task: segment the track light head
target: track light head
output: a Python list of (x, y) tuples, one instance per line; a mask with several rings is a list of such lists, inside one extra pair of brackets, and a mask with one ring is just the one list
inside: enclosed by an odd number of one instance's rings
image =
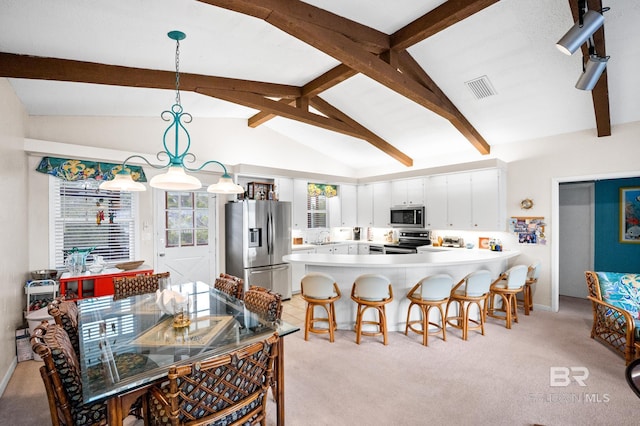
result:
[(564, 54), (571, 55), (595, 33), (604, 23), (604, 17), (602, 14), (592, 10), (588, 10), (583, 17), (582, 27), (579, 22), (575, 23), (571, 29), (556, 43), (556, 47)]
[(606, 68), (609, 57), (599, 57), (595, 55), (591, 55), (585, 66), (585, 70), (578, 80), (575, 87), (580, 90), (590, 91), (594, 88), (605, 69)]

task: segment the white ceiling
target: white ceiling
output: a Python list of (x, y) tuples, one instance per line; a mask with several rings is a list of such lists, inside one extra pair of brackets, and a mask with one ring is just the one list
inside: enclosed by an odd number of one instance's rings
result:
[[(191, 0), (126, 0), (100, 1), (0, 0), (0, 52), (59, 58), (151, 69), (174, 70), (175, 43), (165, 35), (175, 28), (188, 34), (180, 46), (180, 68), (181, 72), (302, 86), (340, 63), (338, 61), (261, 20)], [(573, 88), (582, 69), (580, 51), (570, 57), (559, 53), (554, 44), (573, 24), (568, 0), (502, 0), (469, 18), (407, 49), (489, 144), (494, 145), (589, 129), (596, 129), (591, 94)], [(473, 146), (446, 120), (363, 75), (357, 75), (323, 93), (321, 97), (414, 159), (416, 166), (433, 157), (482, 159)], [(10, 83), (30, 115), (111, 116), (156, 117), (175, 100), (171, 91), (11, 78)], [(607, 54), (611, 57), (607, 67), (612, 125), (640, 121), (638, 73), (640, 69), (640, 3), (636, 0), (605, 1), (605, 30)], [(381, 170), (397, 170), (399, 163), (364, 141), (279, 117), (262, 125), (333, 157), (356, 170), (375, 167)], [(445, 1), (381, 0), (306, 0), (310, 4), (390, 34), (438, 6)], [(182, 106), (195, 117), (249, 118), (258, 111), (196, 94), (182, 92)], [(498, 94), (478, 101), (464, 82), (486, 75)]]

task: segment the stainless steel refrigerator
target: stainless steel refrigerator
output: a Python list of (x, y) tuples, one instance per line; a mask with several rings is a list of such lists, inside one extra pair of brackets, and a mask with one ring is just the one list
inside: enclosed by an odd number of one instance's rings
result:
[(236, 202), (229, 202), (225, 206), (226, 273), (243, 278), (245, 283), (245, 290), (252, 284), (270, 289), (282, 295), (283, 299), (291, 299), (291, 272), (290, 265), (282, 261), (283, 256), (291, 253), (291, 203), (265, 200), (247, 200)]

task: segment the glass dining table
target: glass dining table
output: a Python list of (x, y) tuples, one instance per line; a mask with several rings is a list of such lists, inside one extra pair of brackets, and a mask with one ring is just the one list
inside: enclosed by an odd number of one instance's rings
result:
[(109, 425), (121, 425), (132, 403), (150, 387), (165, 380), (169, 366), (187, 364), (228, 353), (255, 342), (264, 340), (274, 333), (278, 332), (278, 354), (276, 358), (276, 385), (277, 423), (284, 426), (284, 337), (300, 329), (281, 320), (270, 321), (245, 308), (242, 301), (228, 296), (204, 282), (171, 285), (171, 290), (189, 298), (189, 324), (182, 327), (174, 327), (174, 315), (165, 314), (167, 306), (157, 301), (157, 294), (147, 294), (116, 300), (111, 296), (98, 297), (78, 300), (79, 319), (79, 336), (84, 403), (106, 400), (108, 408)]

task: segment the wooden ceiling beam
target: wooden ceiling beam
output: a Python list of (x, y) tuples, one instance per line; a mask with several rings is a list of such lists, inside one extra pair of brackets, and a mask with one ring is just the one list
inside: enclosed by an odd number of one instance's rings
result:
[(341, 33), (374, 54), (378, 54), (389, 49), (389, 38), (387, 34), (328, 11), (298, 0), (261, 0), (257, 2), (253, 0), (197, 0), (201, 2), (261, 19), (267, 21), (270, 15), (275, 12), (288, 16), (296, 20), (319, 26), (332, 31)]
[(500, 0), (449, 0), (417, 19), (397, 31), (390, 36), (390, 48), (398, 50), (406, 49), (443, 30), (458, 23), (463, 20), (499, 1)]
[(354, 120), (350, 117), (331, 105), (320, 97), (314, 97), (310, 99), (311, 105), (320, 112), (330, 117), (341, 121), (356, 129), (364, 135), (363, 139), (382, 151), (386, 154), (392, 157), (407, 167), (413, 166), (413, 159), (377, 135)]
[[(592, 91), (592, 100), (594, 108), (595, 118), (598, 137), (611, 136), (611, 130), (610, 106), (608, 88), (608, 77), (607, 68), (605, 68), (596, 85)], [(599, 57), (606, 57), (606, 49), (604, 28), (604, 24), (592, 35), (595, 51)], [(602, 0), (587, 0), (587, 5), (589, 10), (602, 11)], [(568, 0), (575, 23), (579, 18), (578, 3), (574, 0)], [(586, 43), (581, 46), (583, 57), (583, 64), (588, 61), (590, 54)]]
[[(10, 78), (17, 78), (64, 81), (132, 87), (167, 89), (175, 90), (175, 72), (136, 68), (63, 59), (40, 57), (7, 53), (0, 53), (0, 76)], [(180, 89), (186, 91), (194, 91), (199, 87), (217, 88), (252, 92), (265, 96), (294, 99), (301, 96), (301, 88), (294, 86), (185, 73), (180, 73)]]
[(328, 117), (326, 117), (289, 105), (285, 102), (272, 100), (256, 94), (248, 92), (242, 92), (230, 90), (207, 88), (202, 87), (195, 90), (198, 93), (242, 105), (251, 108), (267, 112), (307, 124), (319, 127), (357, 138), (364, 139), (366, 135), (341, 121)]

